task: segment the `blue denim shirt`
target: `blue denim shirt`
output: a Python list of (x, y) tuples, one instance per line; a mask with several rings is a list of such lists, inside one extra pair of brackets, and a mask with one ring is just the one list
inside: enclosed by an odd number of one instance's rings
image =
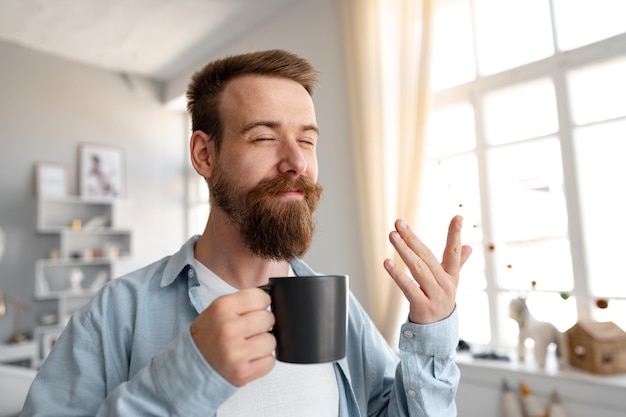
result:
[[(190, 334), (190, 325), (199, 313), (198, 282), (194, 268), (193, 250), (197, 236), (185, 243), (176, 254), (110, 282), (85, 306), (75, 313), (34, 380), (21, 416), (172, 416), (198, 417), (216, 416), (218, 407), (238, 389), (220, 376), (201, 355)], [(390, 348), (354, 297), (350, 295), (346, 357), (334, 364), (339, 392), (339, 416), (456, 416), (454, 399), (459, 379), (459, 371), (453, 360), (458, 339), (456, 311), (447, 319), (429, 325), (403, 324), (400, 334), (400, 359)], [(294, 260), (291, 265), (297, 275), (315, 274), (302, 260)]]

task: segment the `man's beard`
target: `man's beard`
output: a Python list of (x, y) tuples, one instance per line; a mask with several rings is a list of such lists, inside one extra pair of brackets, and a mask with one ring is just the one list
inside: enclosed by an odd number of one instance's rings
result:
[[(224, 174), (224, 170), (218, 168), (218, 172), (210, 185), (213, 199), (216, 205), (223, 210), (239, 229), (244, 244), (254, 255), (271, 260), (287, 260), (304, 255), (311, 245), (315, 225), (313, 215), (322, 196), (323, 188), (307, 177), (301, 176), (295, 179), (287, 176), (265, 179), (249, 190), (234, 185)], [(279, 201), (276, 196), (293, 190), (299, 190), (303, 196), (303, 200)]]

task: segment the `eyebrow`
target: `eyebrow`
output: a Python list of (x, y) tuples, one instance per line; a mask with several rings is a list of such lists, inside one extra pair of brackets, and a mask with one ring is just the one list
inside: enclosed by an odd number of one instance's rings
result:
[[(246, 133), (255, 128), (259, 126), (263, 126), (271, 128), (276, 129), (280, 127), (280, 123), (271, 121), (257, 121), (244, 126), (241, 130), (242, 134)], [(302, 131), (315, 131), (319, 136), (319, 129), (316, 125), (310, 124), (302, 125), (301, 128)]]

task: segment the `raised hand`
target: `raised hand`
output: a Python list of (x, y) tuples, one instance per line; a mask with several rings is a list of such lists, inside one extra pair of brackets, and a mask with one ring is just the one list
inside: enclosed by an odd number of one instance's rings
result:
[(404, 220), (397, 220), (395, 224), (395, 230), (390, 233), (389, 237), (392, 244), (411, 273), (406, 273), (404, 268), (400, 267), (390, 259), (384, 260), (384, 267), (410, 302), (409, 321), (421, 324), (432, 323), (443, 319), (450, 315), (454, 308), (460, 270), (462, 266), (471, 254), (471, 247), (461, 244), (461, 238), (462, 216), (455, 216), (449, 226), (446, 245), (441, 264), (429, 249), (411, 230)]
[(235, 386), (241, 386), (268, 373), (273, 367), (275, 363), (273, 352), (276, 346), (275, 336), (268, 332), (274, 324), (274, 315), (267, 309), (271, 302), (270, 296), (258, 288), (251, 288), (218, 298), (204, 311), (197, 318), (191, 325), (191, 334), (197, 346), (207, 361), (218, 373)]

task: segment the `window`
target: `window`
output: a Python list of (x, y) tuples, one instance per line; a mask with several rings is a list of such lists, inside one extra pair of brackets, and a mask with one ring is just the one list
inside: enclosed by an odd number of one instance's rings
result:
[[(469, 342), (504, 347), (516, 345), (517, 325), (507, 316), (510, 298), (525, 294), (531, 313), (538, 319), (550, 321), (563, 331), (582, 318), (613, 321), (626, 329), (626, 281), (617, 262), (626, 251), (626, 233), (621, 192), (626, 174), (626, 33), (626, 2), (615, 0), (435, 0), (431, 73), (432, 107), (428, 126), (426, 156), (417, 231), (439, 254), (443, 248), (447, 224), (454, 213), (465, 216), (463, 240), (475, 250), (462, 272), (458, 298), (461, 337)], [(598, 300), (609, 301), (605, 307)]]
[(196, 173), (192, 167), (188, 170), (187, 193), (187, 236), (198, 234), (202, 234), (208, 218), (210, 208), (209, 203), (209, 194), (208, 187), (205, 180)]

